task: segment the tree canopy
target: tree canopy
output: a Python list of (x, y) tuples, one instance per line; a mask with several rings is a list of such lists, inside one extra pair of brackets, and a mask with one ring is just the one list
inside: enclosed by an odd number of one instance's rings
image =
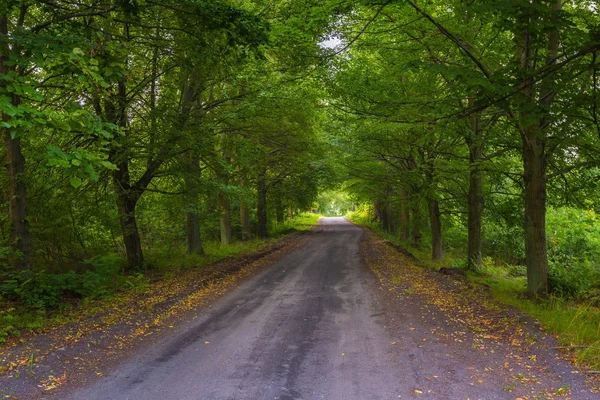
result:
[[(441, 259), (446, 251), (463, 250), (466, 268), (477, 271), (486, 256), (525, 266), (530, 294), (574, 290), (567, 277), (585, 270), (594, 285), (600, 283), (598, 239), (587, 234), (597, 228), (600, 163), (599, 80), (600, 23), (598, 5), (592, 1), (535, 0), (394, 2), (220, 0), (137, 1), (127, 0), (42, 1), (4, 0), (0, 2), (0, 102), (3, 136), (0, 157), (7, 168), (0, 174), (0, 261), (2, 276), (86, 270), (93, 260), (113, 254), (123, 258), (122, 269), (128, 273), (157, 267), (144, 256), (152, 248), (181, 248), (191, 256), (204, 254), (204, 240), (218, 240), (224, 246), (255, 237), (268, 237), (273, 227), (301, 211), (317, 208), (328, 214), (363, 207), (384, 228), (408, 244), (431, 249), (432, 258)], [(579, 218), (594, 220), (571, 248), (556, 233), (561, 221)]]

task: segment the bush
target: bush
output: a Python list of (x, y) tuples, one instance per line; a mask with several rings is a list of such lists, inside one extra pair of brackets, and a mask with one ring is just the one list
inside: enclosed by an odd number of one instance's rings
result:
[(522, 265), (512, 265), (508, 266), (507, 274), (510, 276), (515, 277), (523, 277), (527, 276), (527, 271), (526, 266)]
[(579, 298), (588, 297), (594, 294), (600, 281), (600, 220), (593, 210), (583, 210), (566, 207), (560, 208), (549, 208), (547, 214), (547, 228), (550, 288), (559, 295), (566, 297)]
[(72, 296), (80, 298), (100, 297), (117, 288), (126, 278), (119, 274), (121, 261), (120, 257), (114, 256), (106, 256), (88, 261), (92, 269), (88, 269), (83, 274), (78, 274), (73, 271), (57, 274), (52, 274), (45, 271), (33, 272), (26, 272), (9, 274), (5, 280), (0, 284), (0, 296), (20, 301), (26, 307), (37, 309), (49, 309), (56, 308), (64, 302), (65, 296)]
[(0, 343), (4, 343), (9, 335), (13, 334), (16, 330), (14, 323), (15, 318), (13, 314), (15, 310), (14, 308), (10, 308), (4, 311), (0, 311)]

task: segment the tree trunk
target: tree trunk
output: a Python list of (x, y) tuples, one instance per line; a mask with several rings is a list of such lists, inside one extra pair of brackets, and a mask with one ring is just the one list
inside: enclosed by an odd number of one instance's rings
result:
[(386, 203), (386, 214), (388, 222), (388, 224), (387, 222), (389, 232), (395, 235), (397, 232), (397, 230), (395, 218), (393, 207), (393, 203), (392, 203), (390, 198), (389, 197)]
[[(482, 264), (482, 237), (481, 233), (482, 227), (482, 215), (484, 202), (482, 188), (482, 173), (480, 168), (480, 164), (482, 157), (482, 145), (481, 130), (479, 124), (479, 119), (476, 114), (472, 119), (471, 133), (468, 141), (469, 149), (469, 160), (470, 174), (468, 198), (468, 240), (467, 263), (467, 268), (471, 270), (476, 270), (480, 268)], [(473, 105), (472, 97), (469, 101), (469, 106)]]
[(220, 219), (220, 227), (221, 245), (227, 245), (231, 244), (232, 239), (231, 226), (231, 208), (229, 199), (224, 192), (219, 193)]
[[(546, 166), (547, 158), (545, 146), (546, 132), (552, 118), (549, 110), (556, 94), (554, 73), (547, 73), (541, 81), (539, 93), (536, 97), (536, 83), (532, 77), (536, 64), (537, 49), (533, 48), (538, 33), (529, 31), (531, 16), (524, 14), (517, 22), (520, 29), (515, 35), (516, 53), (519, 63), (520, 93), (524, 103), (520, 105), (519, 124), (523, 148), (523, 162), (525, 193), (525, 212), (524, 219), (527, 279), (527, 287), (530, 294), (545, 294), (549, 291), (547, 248), (545, 226), (546, 200)], [(562, 6), (562, 0), (552, 0), (551, 11), (552, 28), (548, 34), (545, 67), (549, 69), (556, 64), (560, 39), (559, 30), (560, 13)]]
[(389, 216), (387, 212), (388, 211), (387, 209), (386, 202), (382, 201), (378, 201), (379, 212), (383, 230), (387, 232), (389, 232), (390, 229), (389, 224)]
[(242, 202), (240, 205), (240, 215), (242, 234), (242, 240), (249, 240), (252, 234), (251, 231), (251, 226), (250, 215), (249, 210), (247, 205)]
[[(22, 153), (20, 139), (17, 137), (11, 138), (11, 128), (4, 128), (4, 140), (6, 149), (7, 161), (6, 167), (8, 171), (9, 185), (9, 212), (11, 227), (11, 242), (14, 253), (13, 265), (17, 271), (29, 270), (31, 266), (30, 262), (31, 252), (29, 229), (29, 223), (27, 219), (27, 205), (25, 179), (25, 161)], [(7, 115), (3, 115), (3, 121), (8, 121)], [(15, 95), (13, 96), (13, 106), (14, 102)]]
[(275, 208), (276, 210), (276, 219), (277, 223), (282, 223), (284, 220), (284, 209), (280, 201), (278, 200), (277, 199)]
[(119, 168), (112, 173), (114, 187), (119, 218), (123, 234), (123, 241), (126, 253), (128, 270), (139, 270), (144, 268), (144, 260), (138, 228), (135, 210), (140, 194), (134, 191), (131, 186), (128, 161), (122, 152), (121, 147), (111, 153), (111, 161)]
[(187, 242), (188, 244), (187, 253), (190, 254), (204, 255), (204, 251), (201, 238), (200, 231), (200, 220), (198, 212), (186, 212), (187, 226)]
[(409, 194), (408, 190), (404, 189), (401, 190), (400, 209), (400, 239), (403, 241), (408, 241), (410, 236), (410, 225), (409, 207), (408, 202)]
[(380, 201), (378, 200), (374, 200), (373, 207), (373, 212), (374, 210), (373, 217), (374, 222), (381, 223), (382, 221), (381, 208)]
[(117, 203), (120, 222), (123, 234), (123, 238), (127, 259), (127, 270), (138, 270), (144, 268), (144, 260), (143, 255), (135, 211), (137, 201), (131, 198), (126, 193), (117, 189)]
[(432, 242), (432, 260), (441, 260), (443, 257), (442, 241), (441, 222), (439, 204), (437, 200), (431, 199), (429, 202), (429, 210), (431, 230)]
[(412, 222), (413, 220), (412, 227), (412, 242), (415, 247), (420, 247), (421, 243), (422, 234), (421, 233), (421, 219), (419, 203), (419, 199), (415, 198), (412, 203)]
[(540, 294), (547, 293), (549, 288), (548, 281), (548, 267), (545, 226), (546, 200), (545, 151), (544, 141), (539, 138), (539, 129), (530, 129), (526, 134), (523, 145), (524, 178), (525, 190), (525, 214), (524, 218), (525, 230), (525, 242), (528, 292), (532, 294)]
[[(13, 133), (10, 127), (4, 127), (4, 140), (6, 151), (9, 191), (9, 216), (11, 228), (11, 245), (14, 252), (12, 261), (14, 268), (18, 271), (25, 271), (31, 269), (31, 250), (29, 230), (29, 223), (27, 219), (27, 204), (25, 180), (25, 161), (21, 147), (20, 137), (12, 137)], [(5, 64), (9, 57), (10, 50), (7, 43), (0, 43), (0, 74), (7, 74), (11, 68)], [(6, 13), (0, 16), (0, 35), (6, 38), (8, 34), (8, 18)], [(20, 97), (13, 93), (11, 100), (11, 104), (16, 107), (20, 104)], [(2, 122), (10, 124), (11, 117), (7, 113), (2, 113)], [(6, 81), (0, 80), (1, 87), (6, 90)]]
[(145, 268), (143, 253), (137, 224), (137, 220), (135, 212), (136, 205), (143, 191), (132, 188), (131, 182), (128, 157), (126, 153), (128, 133), (127, 128), (127, 95), (125, 82), (122, 80), (118, 82), (118, 92), (116, 98), (116, 106), (112, 98), (107, 102), (105, 107), (108, 120), (123, 128), (125, 132), (118, 140), (120, 141), (119, 145), (114, 147), (109, 156), (110, 161), (116, 165), (117, 169), (112, 174), (118, 212), (121, 226), (123, 233), (123, 240), (126, 253), (128, 270), (139, 270)]
[(258, 176), (257, 187), (257, 218), (258, 222), (257, 231), (257, 236), (260, 238), (266, 238), (269, 236), (268, 229), (267, 206), (267, 192), (266, 171), (262, 170)]
[(190, 176), (186, 175), (186, 180), (187, 191), (189, 195), (189, 210), (186, 214), (187, 226), (186, 224), (187, 240), (187, 254), (193, 254), (204, 255), (204, 251), (200, 231), (200, 218), (198, 212), (198, 182), (201, 176), (201, 172), (198, 157), (190, 153)]

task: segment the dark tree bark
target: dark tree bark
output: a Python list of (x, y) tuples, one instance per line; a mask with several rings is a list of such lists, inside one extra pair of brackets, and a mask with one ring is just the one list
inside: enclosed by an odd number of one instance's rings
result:
[(382, 219), (381, 206), (381, 202), (378, 200), (374, 200), (373, 207), (374, 215), (374, 222), (382, 223), (383, 217)]
[(416, 198), (412, 200), (411, 208), (412, 218), (411, 216), (412, 224), (412, 242), (415, 247), (420, 247), (421, 245), (422, 234), (421, 233), (421, 225), (420, 204), (419, 206), (420, 200)]
[(200, 231), (200, 220), (198, 212), (186, 212), (187, 226), (187, 253), (190, 254), (204, 255), (205, 254), (202, 243)]
[[(515, 37), (517, 57), (519, 61), (520, 92), (524, 103), (520, 105), (519, 125), (523, 148), (523, 154), (525, 211), (524, 220), (528, 294), (546, 294), (549, 290), (547, 248), (545, 226), (546, 202), (546, 166), (547, 162), (546, 145), (546, 133), (551, 117), (549, 110), (555, 96), (554, 73), (549, 73), (541, 80), (539, 94), (532, 73), (536, 65), (537, 49), (533, 48), (536, 32), (530, 31), (531, 18), (542, 18), (524, 14), (517, 21), (518, 25)], [(562, 8), (562, 0), (553, 0), (551, 6), (551, 17), (555, 23), (548, 36), (545, 66), (550, 67), (556, 63), (560, 38), (558, 28), (559, 13)]]
[[(117, 197), (117, 203), (120, 222), (123, 234), (123, 241), (127, 256), (127, 266), (129, 270), (139, 269), (144, 267), (144, 259), (135, 212), (135, 208), (138, 200), (133, 196), (121, 192)], [(117, 177), (115, 180), (117, 186), (121, 180)]]
[(187, 254), (193, 254), (204, 255), (204, 251), (200, 231), (200, 218), (198, 212), (198, 182), (201, 172), (199, 162), (199, 157), (192, 155), (190, 162), (190, 176), (186, 178), (187, 191), (189, 195), (191, 205), (190, 209), (186, 214), (186, 219), (187, 223), (186, 227), (187, 237)]
[(249, 210), (247, 205), (242, 202), (240, 205), (240, 215), (242, 234), (242, 240), (249, 240), (252, 234), (251, 231), (251, 226), (250, 215)]
[[(479, 121), (479, 117), (476, 115), (472, 117), (471, 126), (471, 131), (467, 143), (469, 147), (469, 159), (470, 173), (468, 199), (468, 240), (467, 263), (467, 268), (471, 270), (478, 270), (482, 264), (482, 215), (484, 202), (482, 188), (482, 174), (480, 164), (483, 155), (481, 131)], [(468, 104), (473, 105), (473, 100), (471, 97)]]
[(389, 223), (389, 216), (387, 211), (388, 211), (385, 201), (378, 201), (379, 212), (381, 224), (384, 231), (388, 231), (390, 230)]
[[(11, 228), (11, 245), (14, 253), (12, 261), (14, 268), (19, 272), (31, 269), (31, 249), (29, 229), (29, 223), (27, 219), (27, 203), (25, 179), (25, 161), (22, 151), (20, 137), (12, 137), (13, 133), (10, 127), (3, 128), (6, 153), (6, 166), (8, 174), (9, 190), (9, 217)], [(9, 59), (10, 49), (7, 42), (3, 40), (0, 44), (0, 74), (6, 74), (15, 68), (6, 64)], [(8, 17), (5, 12), (0, 18), (0, 35), (8, 38)], [(11, 97), (11, 104), (16, 107), (20, 104), (20, 97), (14, 93)], [(2, 122), (10, 123), (11, 116), (2, 112)], [(6, 90), (6, 80), (0, 80), (1, 87)]]
[(225, 193), (221, 192), (219, 195), (220, 221), (221, 245), (227, 245), (231, 244), (232, 237), (231, 228), (231, 208), (229, 199)]
[(546, 201), (546, 182), (545, 169), (546, 165), (544, 143), (539, 137), (537, 129), (532, 129), (525, 132), (526, 136), (523, 145), (524, 179), (525, 187), (525, 240), (528, 292), (534, 294), (548, 293), (548, 266), (545, 225)]
[(127, 95), (125, 81), (118, 81), (117, 94), (114, 99), (106, 100), (105, 111), (109, 120), (122, 128), (126, 133), (117, 140), (121, 143), (110, 151), (109, 158), (118, 168), (112, 172), (113, 184), (116, 196), (116, 202), (123, 235), (123, 241), (126, 253), (128, 270), (144, 269), (144, 259), (135, 211), (137, 203), (145, 187), (139, 187), (131, 184), (129, 168), (129, 162), (126, 152), (129, 135), (127, 127)]
[(257, 181), (257, 218), (258, 222), (257, 231), (257, 236), (260, 238), (266, 238), (269, 236), (268, 229), (267, 206), (267, 192), (266, 171), (264, 168), (259, 174)]
[(400, 192), (401, 197), (400, 200), (400, 239), (403, 241), (408, 241), (410, 236), (410, 219), (408, 199), (409, 199), (409, 194), (408, 190), (404, 189)]
[(432, 241), (432, 260), (441, 260), (443, 257), (442, 241), (441, 222), (440, 214), (439, 205), (438, 201), (434, 199), (430, 199), (428, 203), (431, 229)]
[(392, 198), (393, 193), (391, 189), (388, 189), (386, 193), (385, 212), (387, 220), (388, 231), (395, 235), (397, 232), (396, 216), (395, 216)]

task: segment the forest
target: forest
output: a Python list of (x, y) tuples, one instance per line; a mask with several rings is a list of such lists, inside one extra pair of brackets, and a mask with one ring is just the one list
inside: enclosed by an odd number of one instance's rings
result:
[[(147, 276), (198, 266), (214, 252), (278, 235), (298, 221), (309, 221), (306, 211), (349, 216), (353, 221), (377, 227), (409, 248), (426, 252), (433, 261), (452, 256), (453, 266), (476, 273), (490, 266), (522, 279), (528, 296), (551, 296), (595, 303), (600, 295), (600, 70), (600, 20), (598, 2), (589, 0), (449, 0), (445, 1), (253, 0), (1, 0), (0, 5), (0, 108), (2, 116), (0, 195), (0, 323), (10, 324), (17, 312), (47, 312), (62, 307), (69, 298), (97, 298), (134, 285)], [(0, 326), (0, 338), (12, 332)]]

